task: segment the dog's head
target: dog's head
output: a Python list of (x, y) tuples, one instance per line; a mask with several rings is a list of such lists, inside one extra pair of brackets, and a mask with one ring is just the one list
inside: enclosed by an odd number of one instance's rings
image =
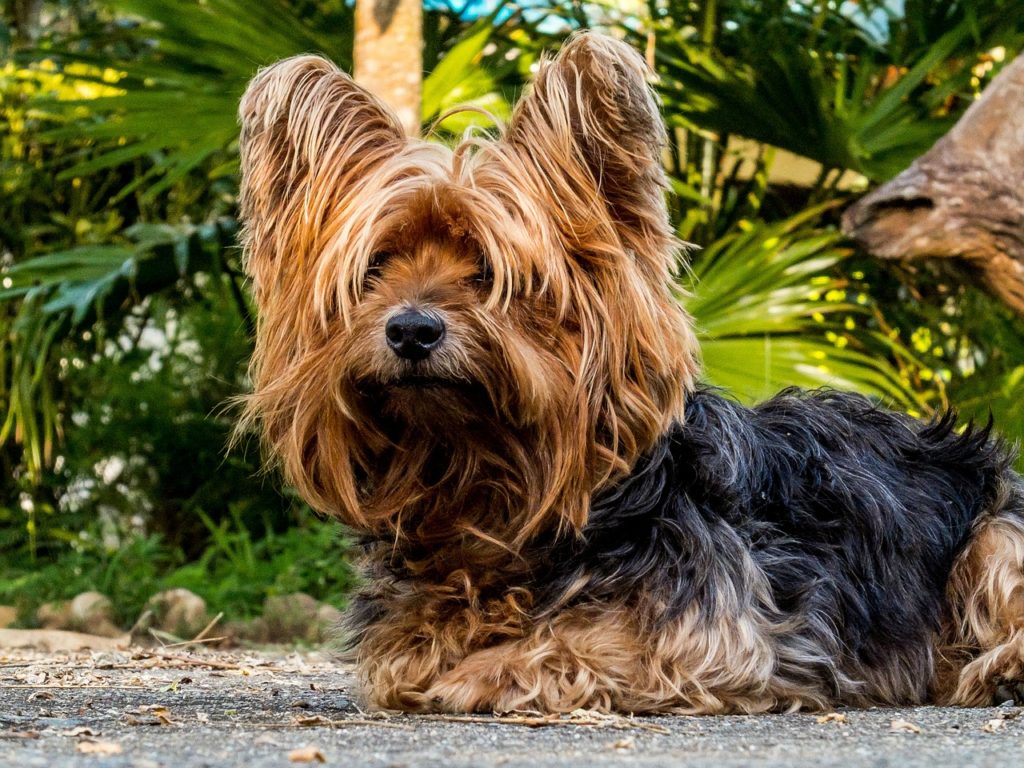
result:
[(312, 55), (285, 60), (257, 74), (241, 103), (244, 245), (260, 316), (249, 410), (289, 479), (312, 505), (365, 530), (466, 530), (518, 543), (550, 523), (577, 528), (585, 523), (591, 492), (627, 469), (682, 412), (684, 393), (694, 375), (696, 349), (688, 321), (670, 289), (678, 245), (667, 220), (660, 154), (664, 133), (641, 58), (628, 46), (597, 34), (571, 38), (556, 59), (542, 63), (533, 86), (499, 138), (468, 138), (454, 148), (405, 137), (392, 112), (330, 63)]

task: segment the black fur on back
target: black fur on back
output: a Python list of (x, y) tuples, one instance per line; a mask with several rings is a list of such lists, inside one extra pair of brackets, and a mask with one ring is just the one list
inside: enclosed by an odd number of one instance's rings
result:
[(779, 621), (798, 616), (795, 644), (806, 650), (793, 656), (791, 676), (816, 679), (839, 695), (838, 676), (893, 664), (892, 658), (905, 657), (909, 675), (926, 662), (945, 609), (944, 591), (954, 560), (967, 541), (973, 522), (992, 505), (1012, 462), (1012, 452), (991, 436), (989, 427), (956, 431), (953, 413), (929, 424), (878, 408), (864, 397), (847, 393), (786, 391), (755, 408), (744, 407), (705, 388), (689, 398), (685, 423), (672, 429), (626, 480), (596, 497), (584, 535), (532, 554), (542, 564), (533, 586), (540, 607), (555, 611), (571, 593), (573, 601), (629, 601), (631, 596), (654, 596), (666, 622), (695, 607), (711, 618), (719, 607), (719, 590), (750, 591), (750, 560), (767, 579)]

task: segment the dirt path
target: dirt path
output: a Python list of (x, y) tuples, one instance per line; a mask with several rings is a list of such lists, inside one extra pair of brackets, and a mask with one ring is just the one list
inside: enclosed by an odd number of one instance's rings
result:
[(848, 711), (821, 722), (813, 715), (748, 717), (627, 719), (584, 717), (533, 727), (523, 717), (465, 723), (449, 719), (367, 716), (354, 704), (351, 673), (322, 654), (193, 653), (170, 650), (160, 652), (42, 653), (0, 651), (0, 765), (22, 768), (60, 766), (211, 766), (301, 766), (295, 759), (324, 757), (328, 765), (389, 767), (412, 766), (630, 766), (957, 766), (1017, 767), (1024, 758), (1024, 713), (1015, 708), (968, 710), (932, 708)]

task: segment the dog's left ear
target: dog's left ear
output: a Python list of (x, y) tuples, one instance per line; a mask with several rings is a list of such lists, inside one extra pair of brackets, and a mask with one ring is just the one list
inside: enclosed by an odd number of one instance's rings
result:
[[(521, 100), (510, 123), (507, 138), (543, 182), (559, 198), (553, 210), (571, 200), (580, 201), (585, 210), (564, 212), (571, 218), (594, 213), (585, 209), (593, 201), (593, 191), (602, 199), (624, 245), (636, 253), (655, 257), (672, 249), (674, 243), (668, 223), (664, 195), (666, 181), (660, 158), (666, 135), (655, 98), (646, 80), (649, 70), (641, 56), (627, 44), (600, 34), (585, 32), (572, 37), (553, 60), (542, 63), (530, 93)], [(566, 221), (569, 230), (578, 231), (583, 221)]]

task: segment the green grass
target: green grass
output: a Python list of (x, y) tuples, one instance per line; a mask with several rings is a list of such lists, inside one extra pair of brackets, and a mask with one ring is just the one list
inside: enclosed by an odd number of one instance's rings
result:
[(346, 544), (338, 524), (310, 517), (304, 525), (288, 529), (282, 533), (249, 531), (236, 517), (217, 525), (204, 518), (211, 531), (211, 542), (196, 561), (186, 562), (180, 550), (168, 546), (157, 536), (139, 536), (123, 542), (114, 550), (93, 546), (64, 550), (54, 562), (9, 564), (0, 580), (0, 603), (16, 605), (22, 625), (30, 625), (36, 610), (42, 603), (69, 598), (85, 591), (98, 590), (112, 599), (118, 624), (128, 627), (138, 618), (146, 601), (159, 590), (184, 587), (206, 599), (210, 613), (224, 612), (226, 621), (248, 618), (259, 614), (265, 597), (301, 591), (340, 608), (355, 580), (345, 554)]

